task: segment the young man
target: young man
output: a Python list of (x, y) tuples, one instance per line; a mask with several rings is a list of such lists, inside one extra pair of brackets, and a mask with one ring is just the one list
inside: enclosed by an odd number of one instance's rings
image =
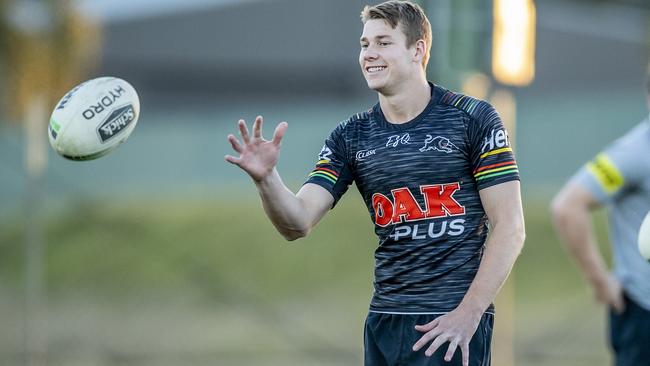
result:
[[(556, 196), (552, 204), (552, 212), (557, 232), (566, 244), (568, 249), (592, 287), (597, 301), (609, 307), (610, 342), (615, 355), (615, 366), (650, 366), (650, 285), (650, 265), (640, 254), (637, 244), (637, 237), (642, 220), (650, 209), (650, 122), (647, 116), (642, 122), (624, 136), (615, 141), (574, 175)], [(590, 218), (590, 211), (605, 204), (608, 209), (610, 236), (614, 258), (613, 275), (608, 272), (598, 249)], [(646, 84), (648, 105), (650, 108), (650, 68)]]
[[(363, 30), (359, 62), (368, 87), (378, 92), (379, 103), (369, 110), (358, 114), (339, 124), (326, 141), (314, 170), (296, 195), (286, 188), (275, 169), (281, 140), (287, 128), (285, 121), (277, 125), (271, 142), (261, 137), (262, 117), (256, 117), (251, 138), (243, 120), (238, 121), (243, 144), (232, 135), (227, 137), (239, 157), (226, 156), (226, 160), (237, 165), (249, 174), (258, 188), (265, 211), (279, 232), (289, 240), (304, 237), (344, 194), (351, 183), (355, 182), (366, 204), (380, 242), (376, 251), (374, 291), (365, 328), (365, 365), (490, 365), (490, 347), (493, 322), (493, 300), (510, 271), (523, 245), (524, 231), (517, 167), (503, 126), (495, 110), (488, 103), (455, 93), (427, 82), (426, 71), (431, 39), (430, 24), (419, 6), (405, 1), (389, 1), (362, 11)], [(488, 239), (488, 221), (491, 229)]]

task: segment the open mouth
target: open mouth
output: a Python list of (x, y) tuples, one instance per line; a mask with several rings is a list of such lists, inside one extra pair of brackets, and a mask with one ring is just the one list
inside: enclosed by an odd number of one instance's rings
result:
[(386, 69), (388, 67), (384, 66), (371, 66), (365, 68), (368, 73), (373, 73), (380, 72)]

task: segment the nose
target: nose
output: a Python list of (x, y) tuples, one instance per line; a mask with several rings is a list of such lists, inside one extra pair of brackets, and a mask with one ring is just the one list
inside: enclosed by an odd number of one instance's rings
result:
[(378, 57), (378, 55), (370, 46), (363, 51), (363, 59), (367, 61), (372, 61), (377, 59)]

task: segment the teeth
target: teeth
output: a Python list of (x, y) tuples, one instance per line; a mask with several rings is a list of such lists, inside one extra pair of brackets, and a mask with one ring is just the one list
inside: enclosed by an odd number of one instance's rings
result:
[(382, 66), (380, 67), (370, 67), (366, 70), (371, 73), (381, 71), (385, 69), (387, 67)]

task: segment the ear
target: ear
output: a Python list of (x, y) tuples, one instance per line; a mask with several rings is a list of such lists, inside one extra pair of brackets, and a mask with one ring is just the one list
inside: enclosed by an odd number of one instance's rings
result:
[(421, 39), (415, 42), (414, 49), (415, 52), (413, 57), (413, 61), (419, 64), (422, 64), (422, 62), (425, 56), (426, 52), (426, 44), (424, 40)]

